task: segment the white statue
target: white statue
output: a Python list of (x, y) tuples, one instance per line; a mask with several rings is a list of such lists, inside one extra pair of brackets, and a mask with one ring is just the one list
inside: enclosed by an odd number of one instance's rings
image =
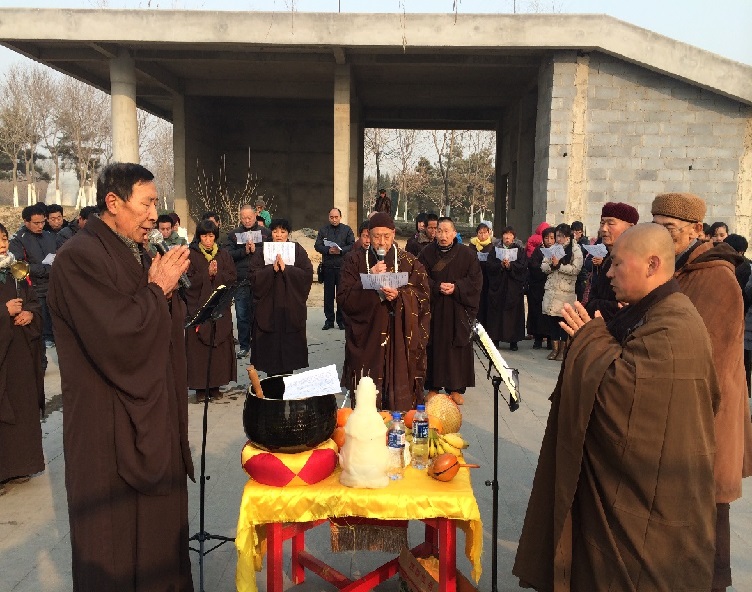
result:
[(345, 442), (340, 454), (340, 462), (343, 469), (340, 475), (340, 481), (344, 486), (360, 488), (382, 488), (387, 486), (390, 481), (387, 475), (389, 457), (386, 442), (387, 428), (382, 417), (377, 411), (376, 402), (377, 390), (371, 377), (363, 377), (358, 384), (356, 392), (356, 407), (345, 423)]

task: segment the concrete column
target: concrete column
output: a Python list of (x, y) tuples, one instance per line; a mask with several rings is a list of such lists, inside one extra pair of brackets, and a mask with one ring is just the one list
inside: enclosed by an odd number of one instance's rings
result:
[(353, 97), (351, 113), (350, 148), (349, 187), (349, 218), (354, 231), (357, 235), (357, 227), (361, 220), (358, 214), (359, 189), (358, 185), (359, 181), (359, 159), (358, 155), (359, 141), (360, 117), (360, 108), (357, 100)]
[(334, 112), (333, 131), (334, 135), (333, 168), (333, 207), (339, 208), (342, 213), (342, 222), (352, 226), (349, 202), (350, 185), (351, 135), (351, 78), (350, 65), (335, 65), (334, 94)]
[[(189, 215), (189, 207), (187, 197), (186, 166), (185, 125), (185, 112), (184, 97), (180, 95), (174, 95), (172, 108), (173, 130), (174, 177), (173, 181), (174, 191), (174, 208), (181, 220), (182, 225), (188, 229), (188, 235), (192, 236), (195, 226), (195, 222)], [(224, 223), (229, 224), (230, 220)]]
[(583, 220), (586, 212), (586, 169), (585, 160), (587, 148), (586, 141), (586, 119), (588, 104), (589, 55), (577, 56), (574, 78), (575, 95), (572, 105), (572, 131), (567, 173), (567, 198), (564, 216), (564, 221)]
[(740, 159), (740, 163), (737, 181), (737, 191), (735, 212), (736, 216), (736, 233), (748, 238), (752, 233), (752, 121), (752, 109), (747, 109), (748, 116), (743, 139), (743, 151)]
[(117, 57), (110, 59), (112, 129), (113, 161), (139, 163), (137, 112), (136, 114), (136, 84), (135, 61), (126, 49), (120, 49)]

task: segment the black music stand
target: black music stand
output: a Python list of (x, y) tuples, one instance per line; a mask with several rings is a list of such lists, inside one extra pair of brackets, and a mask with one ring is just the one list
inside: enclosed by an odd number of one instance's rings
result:
[[(493, 431), (494, 435), (493, 450), (493, 480), (485, 480), (485, 485), (492, 487), (492, 529), (493, 533), (492, 546), (492, 566), (491, 570), (492, 576), (491, 592), (497, 592), (498, 588), (497, 582), (498, 540), (498, 502), (499, 492), (498, 469), (499, 411), (500, 387), (502, 383), (501, 369), (497, 368), (489, 353), (477, 334), (473, 332), (473, 339), (483, 353), (488, 364), (486, 377), (490, 379), (494, 390), (494, 408)], [(519, 392), (519, 373), (517, 369), (504, 368), (511, 372), (511, 382), (514, 392), (510, 389), (510, 395), (507, 403), (512, 413), (519, 408), (520, 397)], [(484, 361), (478, 356), (483, 367)], [(495, 371), (493, 377), (491, 371)]]
[[(205, 462), (208, 422), (208, 405), (210, 397), (210, 377), (212, 354), (215, 346), (216, 330), (216, 322), (221, 318), (228, 308), (239, 286), (238, 284), (231, 287), (222, 285), (215, 289), (207, 301), (185, 326), (186, 330), (211, 322), (210, 347), (207, 363), (206, 386), (204, 393), (204, 403), (200, 471), (200, 530), (189, 538), (189, 541), (199, 541), (199, 548), (189, 547), (191, 551), (197, 552), (199, 556), (200, 583), (199, 592), (204, 592), (204, 556), (227, 542), (234, 542), (234, 538), (211, 534), (205, 531), (205, 483), (210, 477), (205, 474)], [(219, 541), (216, 545), (205, 551), (204, 547), (205, 543), (210, 540)]]

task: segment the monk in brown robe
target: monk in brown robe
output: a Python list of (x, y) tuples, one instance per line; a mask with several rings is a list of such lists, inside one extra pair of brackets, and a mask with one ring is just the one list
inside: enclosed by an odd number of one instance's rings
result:
[(711, 338), (714, 365), (720, 385), (721, 403), (715, 419), (716, 446), (715, 477), (715, 499), (717, 506), (715, 566), (712, 590), (724, 590), (731, 585), (729, 505), (742, 496), (742, 478), (752, 475), (752, 427), (745, 384), (743, 360), (743, 303), (735, 275), (735, 267), (743, 258), (728, 244), (701, 241), (697, 239), (706, 211), (706, 204), (700, 197), (686, 193), (669, 193), (656, 196), (651, 206), (654, 223), (664, 226), (673, 238), (676, 261), (676, 278), (682, 291), (694, 303)]
[[(251, 352), (251, 361), (256, 367), (269, 375), (290, 374), (295, 370), (308, 367), (308, 354), (306, 334), (307, 300), (313, 282), (313, 267), (305, 249), (299, 243), (292, 243), (295, 247), (295, 260), (293, 265), (286, 264), (279, 254), (271, 264), (265, 264), (264, 250), (260, 247), (251, 259), (249, 272), (256, 309), (253, 328), (253, 341), (256, 345)], [(288, 242), (291, 226), (287, 220), (279, 218), (271, 221), (270, 229), (273, 243)]]
[(179, 279), (189, 266), (187, 246), (176, 247), (151, 261), (143, 246), (156, 220), (158, 196), (152, 173), (138, 164), (115, 163), (103, 168), (97, 183), (98, 216), (90, 216), (86, 225), (57, 252), (49, 287), (48, 302), (53, 316), (62, 385), (65, 470), (72, 556), (73, 592), (193, 591), (188, 545), (187, 476), (194, 477), (187, 435), (187, 375), (184, 338), (185, 306), (175, 290)]
[[(351, 253), (343, 263), (338, 304), (345, 314), (348, 324), (342, 382), (354, 397), (356, 384), (362, 376), (371, 376), (381, 394), (376, 404), (382, 409), (407, 411), (422, 402), (426, 368), (426, 349), (430, 319), (430, 312), (427, 277), (424, 268), (414, 256), (396, 247), (394, 222), (387, 213), (376, 213), (369, 221), (370, 248)], [(396, 288), (386, 286), (380, 290), (364, 289), (360, 274), (378, 274), (387, 272), (408, 272), (408, 285)]]
[[(209, 373), (209, 393), (205, 393), (210, 349), (212, 342), (212, 328), (210, 322), (188, 329), (185, 336), (186, 352), (188, 364), (188, 388), (195, 390), (197, 403), (203, 400), (208, 394), (212, 400), (221, 396), (219, 388), (237, 379), (237, 362), (234, 349), (232, 316), (228, 302), (227, 307), (216, 322), (213, 348)], [(187, 274), (191, 284), (185, 292), (188, 318), (192, 319), (201, 308), (209, 299), (214, 290), (222, 285), (229, 286), (235, 283), (237, 278), (236, 267), (229, 252), (218, 244), (219, 228), (213, 221), (206, 219), (198, 223), (194, 240), (189, 247), (189, 258), (190, 264)]]
[(713, 420), (719, 401), (719, 386), (713, 365), (710, 339), (697, 311), (673, 278), (674, 256), (670, 234), (655, 224), (642, 224), (625, 231), (612, 247), (609, 277), (619, 302), (627, 303), (607, 325), (598, 311), (592, 321), (582, 304), (564, 305), (562, 326), (572, 339), (556, 386), (513, 571), (523, 585), (541, 591), (565, 590), (574, 592), (611, 590), (628, 591), (709, 590), (712, 578), (715, 513), (713, 470), (715, 447)]
[(9, 240), (7, 229), (0, 223), (0, 495), (4, 489), (3, 483), (10, 480), (27, 480), (29, 476), (44, 470), (44, 461), (40, 420), (40, 409), (44, 408), (44, 388), (40, 349), (42, 324), (41, 309), (34, 289), (25, 281), (16, 282), (11, 274), (10, 266), (16, 259), (8, 252)]
[(463, 404), (466, 387), (475, 386), (472, 334), (471, 326), (477, 315), (483, 278), (475, 250), (457, 242), (455, 225), (450, 217), (439, 218), (436, 242), (428, 244), (421, 252), (419, 260), (425, 267), (428, 274), (431, 298), (431, 327), (428, 348), (428, 360), (427, 385), (433, 395), (443, 387), (456, 404)]

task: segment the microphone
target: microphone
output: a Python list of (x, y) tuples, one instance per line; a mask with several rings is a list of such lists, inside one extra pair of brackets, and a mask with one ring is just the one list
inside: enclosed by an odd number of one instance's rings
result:
[[(158, 229), (152, 229), (148, 234), (148, 243), (153, 246), (158, 253), (163, 256), (166, 254), (169, 248), (164, 241), (164, 238)], [(188, 289), (192, 284), (184, 272), (177, 281), (180, 288)]]
[(384, 261), (386, 253), (385, 249), (381, 248), (380, 248), (376, 250), (377, 258), (378, 262)]

